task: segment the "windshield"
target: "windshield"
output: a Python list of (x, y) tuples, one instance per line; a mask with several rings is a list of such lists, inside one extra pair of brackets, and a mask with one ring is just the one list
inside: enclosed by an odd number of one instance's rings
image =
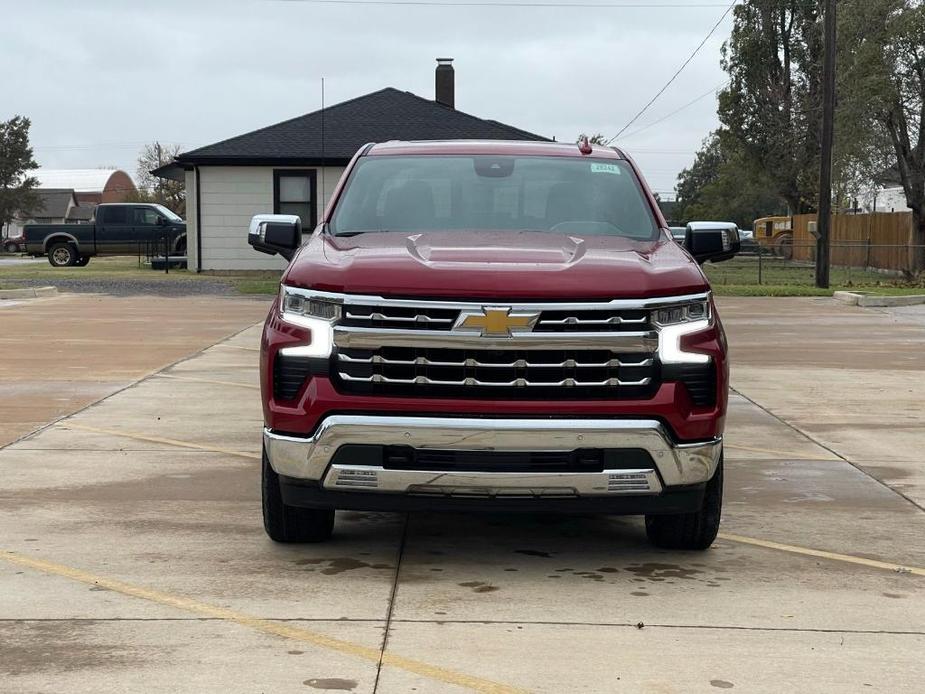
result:
[(169, 220), (173, 222), (181, 222), (184, 220), (172, 211), (164, 206), (159, 204), (153, 206), (163, 215)]
[(559, 157), (473, 156), (374, 156), (361, 159), (351, 175), (330, 224), (330, 232), (340, 236), (373, 231), (512, 230), (548, 231), (578, 235), (610, 235), (642, 240), (654, 239), (658, 231), (656, 221), (631, 167), (625, 161)]

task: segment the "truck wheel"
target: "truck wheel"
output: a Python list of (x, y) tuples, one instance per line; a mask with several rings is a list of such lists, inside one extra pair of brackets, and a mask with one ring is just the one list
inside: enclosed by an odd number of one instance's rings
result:
[(90, 257), (88, 256), (81, 256), (74, 265), (81, 267), (87, 266), (90, 261)]
[(19, 248), (17, 244), (10, 242), (4, 243), (4, 251), (11, 254), (19, 252)]
[(717, 469), (713, 477), (707, 484), (701, 510), (692, 513), (657, 515), (647, 515), (645, 519), (646, 533), (651, 543), (658, 547), (670, 549), (703, 550), (708, 549), (715, 539), (720, 525), (723, 490), (723, 460), (721, 456)]
[(51, 245), (48, 250), (48, 259), (50, 264), (54, 267), (74, 266), (78, 260), (78, 255), (77, 250), (72, 244), (64, 242), (60, 242)]
[(792, 259), (793, 253), (793, 238), (792, 234), (783, 234), (775, 241), (775, 250), (778, 256), (786, 260)]
[(264, 450), (262, 458), (262, 494), (264, 527), (267, 534), (274, 542), (287, 543), (321, 542), (330, 538), (333, 530), (335, 510), (295, 507), (284, 504), (281, 493), (279, 476), (271, 467)]

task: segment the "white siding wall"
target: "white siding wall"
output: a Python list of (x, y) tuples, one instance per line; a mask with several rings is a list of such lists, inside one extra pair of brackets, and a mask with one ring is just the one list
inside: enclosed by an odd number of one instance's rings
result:
[[(273, 212), (273, 167), (224, 166), (220, 167), (200, 167), (201, 234), (202, 270), (239, 270), (283, 269), (287, 262), (280, 257), (257, 253), (247, 243), (247, 232), (251, 216)], [(326, 167), (323, 190), (328, 199), (344, 169), (340, 167)], [(317, 215), (319, 219), (327, 199), (321, 202), (322, 189), (321, 170), (317, 178), (319, 204)], [(194, 173), (187, 172), (187, 191), (195, 191)], [(195, 203), (187, 216), (194, 228), (196, 223)], [(190, 267), (195, 267), (195, 250), (191, 248)], [(190, 246), (195, 246), (195, 236), (190, 234)]]
[(187, 266), (189, 270), (195, 271), (197, 267), (198, 250), (196, 240), (198, 231), (196, 226), (197, 224), (197, 202), (196, 179), (195, 170), (186, 170), (185, 175), (186, 207), (185, 213), (187, 228)]

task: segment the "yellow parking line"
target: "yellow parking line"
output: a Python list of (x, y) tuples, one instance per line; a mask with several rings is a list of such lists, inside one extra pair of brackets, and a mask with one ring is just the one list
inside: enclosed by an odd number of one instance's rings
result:
[(150, 442), (204, 451), (220, 453), (254, 459), (261, 459), (259, 454), (233, 450), (217, 447), (202, 445), (173, 439), (95, 427), (78, 424), (67, 421), (56, 423), (60, 428), (77, 430)]
[(830, 552), (780, 543), (728, 533), (719, 533), (717, 537), (724, 540), (797, 554), (833, 560), (901, 573), (908, 573), (920, 576), (925, 576), (925, 568), (909, 567), (897, 564), (868, 559), (861, 557)]
[[(376, 663), (380, 660), (380, 649), (374, 648), (335, 638), (286, 623), (275, 622), (184, 597), (142, 587), (89, 573), (82, 570), (2, 550), (0, 557), (7, 562), (49, 574), (64, 577), (86, 584), (105, 588), (115, 592), (207, 617), (228, 621), (264, 633), (299, 641)], [(520, 694), (524, 690), (397, 655), (386, 653), (381, 656), (383, 663), (427, 678), (489, 694)]]
[(740, 450), (751, 452), (768, 454), (783, 458), (788, 458), (802, 460), (837, 461), (842, 460), (836, 457), (830, 456), (825, 457), (812, 454), (783, 451), (745, 446), (734, 444), (724, 443), (724, 448)]
[(163, 373), (156, 374), (156, 376), (163, 378), (193, 382), (202, 383), (233, 386), (252, 389), (261, 389), (259, 385), (228, 381), (183, 376)]

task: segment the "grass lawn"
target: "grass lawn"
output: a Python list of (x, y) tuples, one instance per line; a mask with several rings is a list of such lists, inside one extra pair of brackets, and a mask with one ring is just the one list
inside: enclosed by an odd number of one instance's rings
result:
[[(772, 258), (762, 258), (761, 277), (762, 283), (758, 285), (758, 257), (743, 256), (718, 264), (707, 263), (704, 268), (716, 294), (722, 296), (831, 296), (835, 290), (853, 290), (892, 295), (925, 294), (925, 278), (911, 283), (901, 278), (872, 271), (835, 267), (831, 269), (831, 289), (817, 289), (814, 285), (814, 267), (804, 263), (795, 263)], [(105, 280), (159, 282), (223, 282), (240, 294), (258, 294), (271, 295), (277, 293), (280, 271), (208, 271), (196, 274), (187, 270), (153, 271), (139, 264), (136, 257), (104, 257), (92, 259), (87, 267), (55, 268), (44, 262), (0, 266), (0, 288), (17, 288), (21, 281), (34, 282), (47, 280), (49, 285), (58, 280)]]
[(925, 294), (925, 279), (908, 281), (899, 276), (869, 270), (833, 266), (830, 270), (830, 289), (819, 289), (814, 286), (814, 266), (806, 263), (786, 261), (776, 258), (762, 257), (760, 272), (761, 281), (759, 285), (759, 264), (757, 256), (741, 256), (718, 264), (706, 263), (704, 269), (717, 295), (736, 296), (830, 296), (836, 290), (851, 290), (894, 295)]
[(152, 270), (144, 265), (140, 266), (136, 257), (115, 256), (111, 257), (92, 258), (87, 267), (72, 267), (56, 268), (44, 262), (0, 266), (0, 286), (15, 288), (18, 280), (48, 280), (51, 285), (56, 280), (86, 280), (91, 281), (95, 279), (127, 281), (135, 280), (181, 282), (218, 281), (226, 283), (242, 294), (274, 294), (277, 290), (281, 271), (223, 271), (195, 273), (188, 270), (172, 269), (167, 273)]

